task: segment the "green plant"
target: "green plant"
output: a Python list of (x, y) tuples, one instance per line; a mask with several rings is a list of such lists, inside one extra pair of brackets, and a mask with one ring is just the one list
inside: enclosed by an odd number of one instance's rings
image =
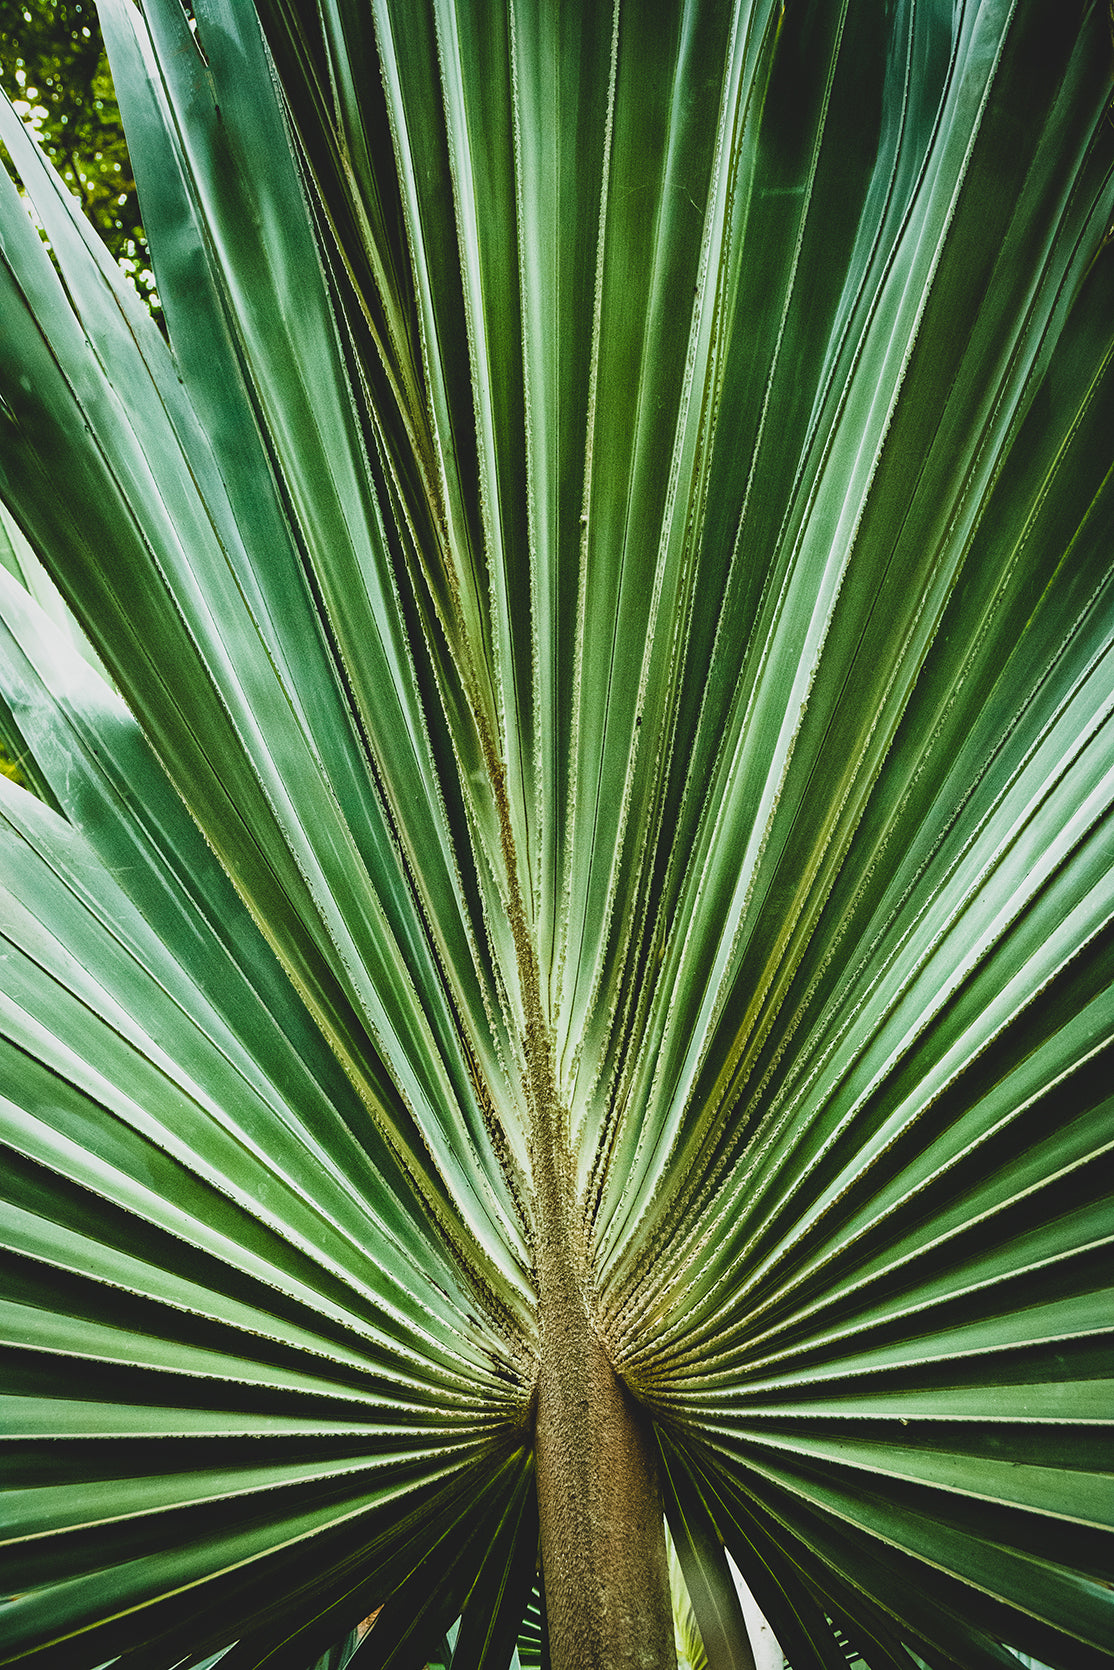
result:
[(101, 9), (169, 332), (165, 343), (10, 113), (0, 130), (47, 234), (49, 255), (12, 187), (3, 214), (0, 490), (128, 702), (58, 646), (18, 584), (5, 585), (5, 739), (46, 799), (3, 781), (3, 1109), (10, 1496), (5, 1658), (62, 1666), (335, 1666), (354, 1645), (361, 1663), (421, 1664), (460, 1614), (453, 1668), (509, 1661), (541, 1556), (554, 1665), (660, 1663), (671, 1657), (662, 1503), (712, 1670), (749, 1658), (726, 1546), (797, 1669), (1011, 1666), (1010, 1642), (1065, 1670), (1105, 1664), (1112, 1644), (1106, 1454), (1111, 1005), (1111, 709), (1112, 157), (1101, 8), (1049, 3), (584, 4), (232, 0), (106, 0)]
[(157, 311), (144, 233), (139, 220), (136, 190), (93, 0), (0, 0), (0, 82), (101, 234), (111, 253), (117, 257), (146, 301)]

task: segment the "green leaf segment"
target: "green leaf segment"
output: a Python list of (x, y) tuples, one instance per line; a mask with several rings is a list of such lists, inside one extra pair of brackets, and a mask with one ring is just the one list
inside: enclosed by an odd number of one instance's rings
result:
[[(1018, 1649), (1059, 1670), (1100, 1670), (1114, 1653), (1110, 1239), (1114, 997), (1114, 371), (1114, 152), (1104, 8), (1071, 0), (612, 0), (197, 0), (100, 0), (168, 332), (164, 340), (8, 106), (0, 127), (49, 249), (11, 183), (0, 178), (0, 494), (116, 683), (113, 691), (7, 571), (0, 573), (0, 738), (28, 787), (0, 778), (0, 1227), (4, 1491), (0, 1660), (56, 1670), (411, 1666), (435, 1659), (454, 1620), (452, 1670), (509, 1664), (521, 1630), (556, 1667), (665, 1663), (649, 1623), (611, 1595), (632, 1542), (665, 1596), (663, 1507), (711, 1670), (754, 1663), (727, 1556), (740, 1569), (795, 1670), (915, 1670), (1009, 1670)], [(649, 1536), (597, 1532), (596, 1513), (628, 1471)]]

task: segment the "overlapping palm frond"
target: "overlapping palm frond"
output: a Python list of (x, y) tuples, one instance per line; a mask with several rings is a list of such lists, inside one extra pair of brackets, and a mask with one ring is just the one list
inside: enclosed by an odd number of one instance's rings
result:
[(550, 1044), (591, 1236), (597, 1320), (616, 1368), (655, 1422), (666, 1514), (713, 1670), (747, 1653), (729, 1552), (797, 1670), (833, 1670), (852, 1648), (872, 1670), (1008, 1668), (1018, 1647), (1063, 1670), (1098, 1669), (1114, 1651), (1109, 1460), (1114, 851), (1113, 174), (1104, 9), (1056, 0), (869, 1), (453, 1), (101, 1), (169, 333), (165, 342), (8, 109), (0, 128), (48, 241), (10, 186), (3, 203), (0, 494), (60, 586), (121, 694), (75, 657), (17, 582), (2, 573), (2, 738), (37, 796), (0, 778), (4, 1416), (8, 1515), (0, 1660), (62, 1667), (281, 1666), (423, 1664), (459, 1616), (452, 1667), (509, 1663), (538, 1571), (530, 1406), (536, 1349), (534, 1162), (526, 1083), (532, 1028)]

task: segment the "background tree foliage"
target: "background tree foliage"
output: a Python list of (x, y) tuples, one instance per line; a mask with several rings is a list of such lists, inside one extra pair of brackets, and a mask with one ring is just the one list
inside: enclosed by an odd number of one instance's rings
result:
[(92, 0), (0, 0), (0, 77), (6, 92), (30, 126), (68, 186), (80, 198), (83, 209), (152, 311), (159, 311), (133, 174), (109, 67)]

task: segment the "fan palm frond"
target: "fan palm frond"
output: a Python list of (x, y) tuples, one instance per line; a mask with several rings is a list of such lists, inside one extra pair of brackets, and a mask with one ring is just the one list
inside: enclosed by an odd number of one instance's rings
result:
[(662, 1508), (712, 1670), (751, 1662), (730, 1556), (796, 1670), (1004, 1670), (1022, 1650), (1061, 1670), (1098, 1670), (1114, 1648), (1109, 1493), (1114, 614), (1113, 164), (1103, 6), (775, 0), (453, 2), (102, 0), (101, 9), (169, 333), (164, 341), (9, 108), (0, 129), (50, 247), (4, 179), (0, 495), (80, 622), (116, 691), (4, 572), (0, 735), (36, 794), (0, 778), (0, 1040), (9, 1527), (0, 1662), (133, 1669), (420, 1665), (451, 1646), (452, 1670), (510, 1663), (542, 1562), (546, 1614), (532, 1631), (556, 1667), (666, 1662), (672, 1652)]

